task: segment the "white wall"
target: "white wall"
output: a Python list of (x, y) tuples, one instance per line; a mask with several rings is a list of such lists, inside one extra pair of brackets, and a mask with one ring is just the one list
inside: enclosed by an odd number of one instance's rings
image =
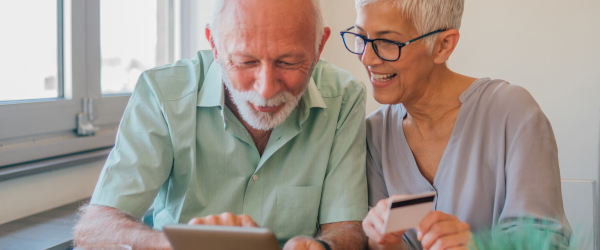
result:
[(461, 41), (454, 56), (450, 60), (450, 67), (459, 72), (479, 77), (484, 76), (504, 79), (514, 84), (521, 85), (530, 91), (552, 123), (559, 148), (559, 157), (562, 178), (573, 178), (598, 179), (600, 122), (600, 15), (600, 1), (594, 0), (504, 0), (500, 1), (468, 1), (465, 10)]
[(24, 177), (0, 182), (0, 224), (1, 224), (31, 215), (90, 197), (100, 174), (104, 161), (100, 161), (39, 174)]
[[(562, 178), (598, 179), (600, 124), (600, 14), (600, 0), (506, 0), (498, 1), (476, 0), (467, 0), (461, 31), (461, 39), (454, 55), (450, 58), (449, 65), (452, 70), (470, 76), (499, 78), (524, 87), (533, 95), (553, 125), (559, 149), (559, 156)], [(343, 0), (324, 0), (323, 4), (327, 22), (334, 32), (327, 45), (322, 57), (351, 72), (369, 85), (365, 70), (356, 57), (346, 51), (338, 32), (353, 25), (356, 13), (353, 7), (353, 1)], [(368, 105), (369, 110), (377, 109), (377, 104), (371, 99)]]

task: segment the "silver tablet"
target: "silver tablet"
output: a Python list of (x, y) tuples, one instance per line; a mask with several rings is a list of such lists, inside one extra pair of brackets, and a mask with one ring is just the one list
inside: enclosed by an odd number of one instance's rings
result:
[(178, 224), (176, 225), (166, 225), (163, 229), (174, 250), (200, 250), (204, 249), (215, 250), (236, 250), (240, 249), (251, 250), (279, 250), (279, 246), (274, 234), (265, 228), (253, 228), (243, 227), (221, 226), (191, 225)]

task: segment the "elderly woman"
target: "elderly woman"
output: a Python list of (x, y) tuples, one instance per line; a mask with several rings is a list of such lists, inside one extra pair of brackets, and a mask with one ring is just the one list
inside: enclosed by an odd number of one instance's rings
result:
[[(497, 226), (508, 233), (518, 232), (522, 227), (518, 218), (529, 218), (538, 223), (537, 228), (551, 231), (556, 244), (567, 244), (571, 229), (564, 218), (556, 143), (550, 123), (532, 96), (523, 88), (504, 81), (485, 78), (474, 78), (451, 71), (446, 62), (458, 44), (464, 0), (356, 0), (357, 16), (355, 25), (342, 33), (348, 51), (358, 55), (369, 74), (375, 98), (379, 103), (386, 104), (367, 118), (367, 171), (371, 209), (363, 222), (363, 228), (369, 239), (369, 249), (467, 249), (473, 233)], [(381, 234), (389, 197), (395, 195), (414, 194), (435, 191), (434, 212), (429, 213), (416, 228), (405, 232)]]

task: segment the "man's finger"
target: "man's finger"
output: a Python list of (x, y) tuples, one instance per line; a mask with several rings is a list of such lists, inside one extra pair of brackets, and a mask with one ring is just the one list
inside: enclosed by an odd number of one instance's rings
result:
[(220, 225), (229, 226), (240, 226), (240, 224), (237, 219), (236, 216), (229, 212), (224, 212), (219, 215)]
[(188, 222), (188, 225), (198, 225), (205, 224), (204, 218), (197, 217), (192, 219)]
[(258, 226), (255, 221), (253, 221), (251, 217), (247, 215), (243, 214), (238, 216), (239, 220), (240, 220), (241, 226), (246, 227), (258, 227)]
[(204, 220), (206, 225), (220, 225), (220, 220), (219, 216), (213, 215), (208, 215), (210, 216), (206, 216)]
[[(297, 236), (292, 238), (286, 242), (283, 248), (283, 250), (317, 250), (315, 249), (321, 250), (322, 245), (313, 239), (303, 236)], [(311, 240), (312, 241), (318, 245), (311, 244)]]

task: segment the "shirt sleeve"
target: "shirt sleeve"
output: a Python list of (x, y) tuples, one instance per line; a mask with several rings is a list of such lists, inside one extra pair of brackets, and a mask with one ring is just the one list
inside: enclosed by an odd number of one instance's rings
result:
[(367, 174), (369, 205), (371, 207), (375, 206), (379, 200), (384, 199), (389, 197), (383, 173), (382, 164), (381, 147), (380, 143), (382, 123), (382, 115), (379, 110), (367, 119), (366, 125), (367, 141), (367, 149), (366, 164)]
[(539, 108), (528, 114), (526, 119), (519, 121), (508, 120), (506, 141), (507, 147), (505, 171), (506, 171), (506, 197), (504, 207), (499, 219), (499, 227), (508, 233), (517, 233), (523, 230), (531, 230), (531, 227), (524, 227), (523, 218), (534, 223), (535, 228), (550, 234), (556, 244), (567, 246), (571, 232), (570, 226), (565, 218), (562, 199), (560, 174), (558, 162), (557, 146), (551, 126), (547, 118)]
[(362, 221), (366, 215), (368, 209), (367, 204), (367, 187), (365, 169), (365, 158), (366, 154), (365, 145), (365, 119), (366, 91), (364, 85), (358, 81), (350, 84), (356, 87), (348, 97), (342, 100), (336, 133), (334, 137), (324, 183), (319, 214), (319, 223), (324, 224), (343, 221)]
[(160, 93), (158, 89), (152, 85), (152, 81), (147, 73), (143, 73), (136, 86), (122, 118), (117, 135), (115, 145), (108, 157), (92, 196), (91, 204), (110, 206), (121, 210), (137, 218), (141, 218), (150, 206), (164, 182), (168, 179), (173, 164), (173, 151), (168, 128), (159, 103)]

